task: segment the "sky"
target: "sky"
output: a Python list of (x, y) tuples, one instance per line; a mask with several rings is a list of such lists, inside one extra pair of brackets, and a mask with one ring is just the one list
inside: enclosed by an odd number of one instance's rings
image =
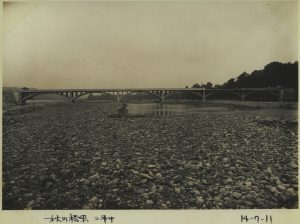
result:
[(231, 78), (236, 77), (244, 71), (250, 73), (255, 70), (263, 69), (265, 65), (273, 61), (288, 62), (293, 62), (297, 60), (298, 47), (297, 30), (297, 2), (235, 2), (159, 2), (52, 2), (36, 3), (4, 3), (4, 35), (3, 86), (28, 87), (45, 89), (60, 88), (183, 88), (187, 85), (210, 82), (214, 84), (221, 84)]

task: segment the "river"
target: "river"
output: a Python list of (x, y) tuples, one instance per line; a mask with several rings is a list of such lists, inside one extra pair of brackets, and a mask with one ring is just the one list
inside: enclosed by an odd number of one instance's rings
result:
[[(248, 102), (247, 101), (242, 103), (238, 101), (224, 102), (207, 102), (206, 103), (200, 102), (187, 103), (179, 102), (168, 103), (160, 104), (162, 103), (138, 102), (126, 102), (129, 115), (134, 116), (180, 116), (204, 113), (231, 113), (263, 115), (267, 114), (271, 117), (279, 119), (291, 119), (296, 120), (298, 116), (297, 109), (297, 105), (294, 103), (286, 103), (282, 104), (274, 103)], [(69, 103), (71, 102), (59, 100), (30, 100), (25, 103), (30, 104), (46, 104)], [(111, 103), (111, 102), (79, 101), (75, 103)]]

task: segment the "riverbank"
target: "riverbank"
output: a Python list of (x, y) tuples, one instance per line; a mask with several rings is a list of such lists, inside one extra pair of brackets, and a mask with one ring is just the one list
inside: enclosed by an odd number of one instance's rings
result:
[(271, 119), (268, 113), (250, 114), (236, 112), (228, 114), (204, 112), (196, 115), (168, 117), (138, 117), (114, 118), (109, 115), (115, 112), (118, 105), (114, 103), (99, 104), (95, 103), (69, 103), (65, 104), (44, 105), (35, 110), (17, 113), (5, 113), (3, 119), (3, 209), (169, 209), (192, 208), (206, 209), (249, 208), (296, 208), (298, 203), (297, 144), (297, 122), (293, 120)]

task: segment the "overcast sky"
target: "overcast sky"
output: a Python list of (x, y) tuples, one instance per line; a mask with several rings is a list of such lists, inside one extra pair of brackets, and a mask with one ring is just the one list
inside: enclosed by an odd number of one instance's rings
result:
[(54, 2), (50, 3), (4, 3), (4, 24), (5, 28), (4, 47), (4, 70), (3, 85), (8, 86), (44, 88), (77, 88), (162, 87), (183, 87), (197, 83), (205, 83), (210, 81), (214, 84), (221, 84), (229, 79), (237, 76), (245, 71), (249, 73), (256, 69), (261, 69), (267, 64), (273, 61), (288, 62), (293, 62), (297, 60), (297, 2), (147, 2)]

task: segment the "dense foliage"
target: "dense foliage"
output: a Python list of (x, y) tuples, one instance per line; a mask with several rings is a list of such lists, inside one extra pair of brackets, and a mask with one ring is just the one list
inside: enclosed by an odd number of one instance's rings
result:
[[(261, 70), (256, 70), (249, 74), (245, 71), (236, 78), (232, 78), (230, 79), (222, 85), (215, 85), (214, 88), (259, 88), (278, 87), (285, 88), (298, 89), (298, 63), (297, 61), (293, 63), (289, 63), (273, 62), (267, 65)], [(197, 88), (201, 87), (208, 88), (212, 88), (212, 83), (208, 82), (207, 84), (199, 84), (197, 83), (192, 86), (192, 88)]]

